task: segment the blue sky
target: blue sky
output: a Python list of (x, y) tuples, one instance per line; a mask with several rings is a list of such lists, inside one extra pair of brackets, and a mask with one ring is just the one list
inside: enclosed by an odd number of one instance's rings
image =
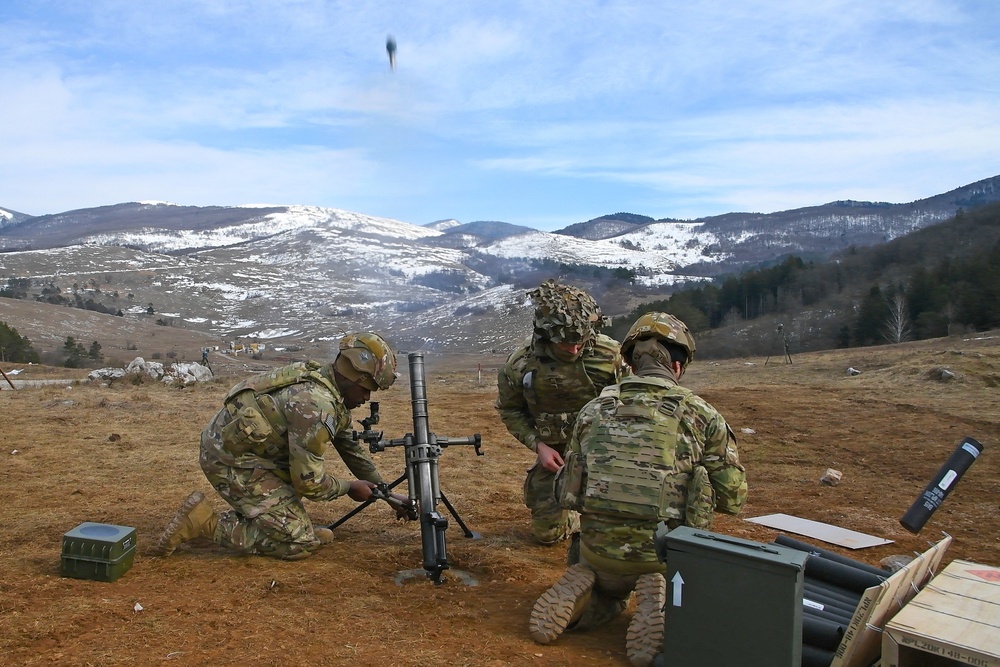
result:
[[(772, 212), (848, 198), (904, 203), (1000, 174), (1000, 3), (992, 0), (743, 0), (732, 2), (554, 0), (502, 1), (158, 0), (7, 0), (0, 4), (0, 207), (37, 215), (128, 201), (161, 200), (190, 205), (293, 204), (328, 206), (420, 224), (442, 219), (499, 220), (549, 230), (617, 211), (685, 219), (736, 211)], [(397, 42), (397, 69), (390, 71), (385, 45), (389, 33)]]

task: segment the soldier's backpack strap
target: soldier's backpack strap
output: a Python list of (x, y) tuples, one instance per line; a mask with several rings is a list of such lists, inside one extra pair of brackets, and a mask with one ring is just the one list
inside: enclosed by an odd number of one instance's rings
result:
[(227, 394), (224, 404), (232, 419), (228, 427), (233, 436), (233, 441), (240, 440), (247, 446), (258, 445), (268, 440), (276, 442), (287, 432), (287, 421), (272, 394), (281, 389), (298, 383), (311, 382), (320, 384), (336, 395), (340, 395), (334, 386), (320, 371), (322, 364), (315, 361), (294, 363), (247, 379), (234, 386)]

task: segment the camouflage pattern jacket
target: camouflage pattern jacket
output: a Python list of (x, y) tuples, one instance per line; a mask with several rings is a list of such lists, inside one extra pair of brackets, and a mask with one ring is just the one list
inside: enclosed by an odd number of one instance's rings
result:
[(615, 384), (630, 371), (621, 356), (619, 342), (600, 333), (575, 362), (563, 362), (536, 350), (530, 338), (518, 349), (513, 352), (498, 373), (498, 396), (495, 406), (508, 431), (519, 441), (534, 452), (539, 441), (560, 451), (564, 450), (578, 412), (583, 405), (597, 396), (604, 387)]
[(583, 407), (572, 432), (565, 464), (556, 481), (557, 498), (565, 508), (579, 510), (583, 549), (600, 557), (618, 561), (657, 562), (653, 539), (658, 521), (666, 521), (671, 528), (684, 524), (710, 527), (713, 510), (737, 515), (748, 497), (745, 471), (739, 460), (735, 436), (725, 420), (711, 405), (672, 379), (630, 376)]
[(269, 469), (290, 484), (301, 497), (313, 500), (327, 500), (346, 494), (349, 489), (349, 481), (337, 479), (326, 471), (325, 460), (329, 446), (333, 445), (351, 472), (358, 478), (378, 483), (383, 481), (365, 448), (352, 439), (351, 416), (335, 383), (330, 365), (311, 361), (286, 366), (241, 382), (232, 388), (226, 398), (224, 407), (203, 432), (201, 440), (201, 461), (233, 467)]

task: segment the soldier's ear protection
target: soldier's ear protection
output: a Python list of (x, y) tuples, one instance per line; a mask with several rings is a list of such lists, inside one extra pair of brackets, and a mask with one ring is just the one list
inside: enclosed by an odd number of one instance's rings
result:
[(395, 381), (396, 356), (392, 349), (382, 337), (372, 332), (362, 332), (344, 335), (339, 345), (340, 352), (335, 362), (335, 369), (349, 379), (372, 391), (388, 389)]
[(341, 351), (333, 364), (337, 372), (349, 380), (371, 392), (378, 391), (379, 387), (372, 376), (364, 370), (366, 366), (371, 363), (371, 352), (363, 348), (354, 348)]

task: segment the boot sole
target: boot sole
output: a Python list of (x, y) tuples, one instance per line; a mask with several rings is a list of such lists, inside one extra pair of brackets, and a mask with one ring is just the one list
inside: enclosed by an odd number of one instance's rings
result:
[(664, 624), (664, 610), (666, 602), (666, 579), (662, 576), (643, 575), (638, 579), (635, 591), (637, 604), (635, 612), (627, 630), (626, 641), (626, 652), (630, 663), (636, 667), (649, 667), (663, 650)]
[(203, 493), (199, 491), (194, 491), (187, 497), (164, 530), (156, 544), (147, 551), (148, 556), (166, 557), (172, 555), (177, 546), (170, 547), (170, 542), (173, 537), (182, 527), (187, 516), (197, 505), (203, 501), (205, 497)]
[(551, 587), (537, 600), (532, 610), (529, 625), (529, 631), (535, 642), (542, 644), (548, 644), (560, 636), (573, 621), (578, 614), (581, 600), (588, 596), (594, 584), (595, 576), (592, 571), (580, 565), (574, 565)]

